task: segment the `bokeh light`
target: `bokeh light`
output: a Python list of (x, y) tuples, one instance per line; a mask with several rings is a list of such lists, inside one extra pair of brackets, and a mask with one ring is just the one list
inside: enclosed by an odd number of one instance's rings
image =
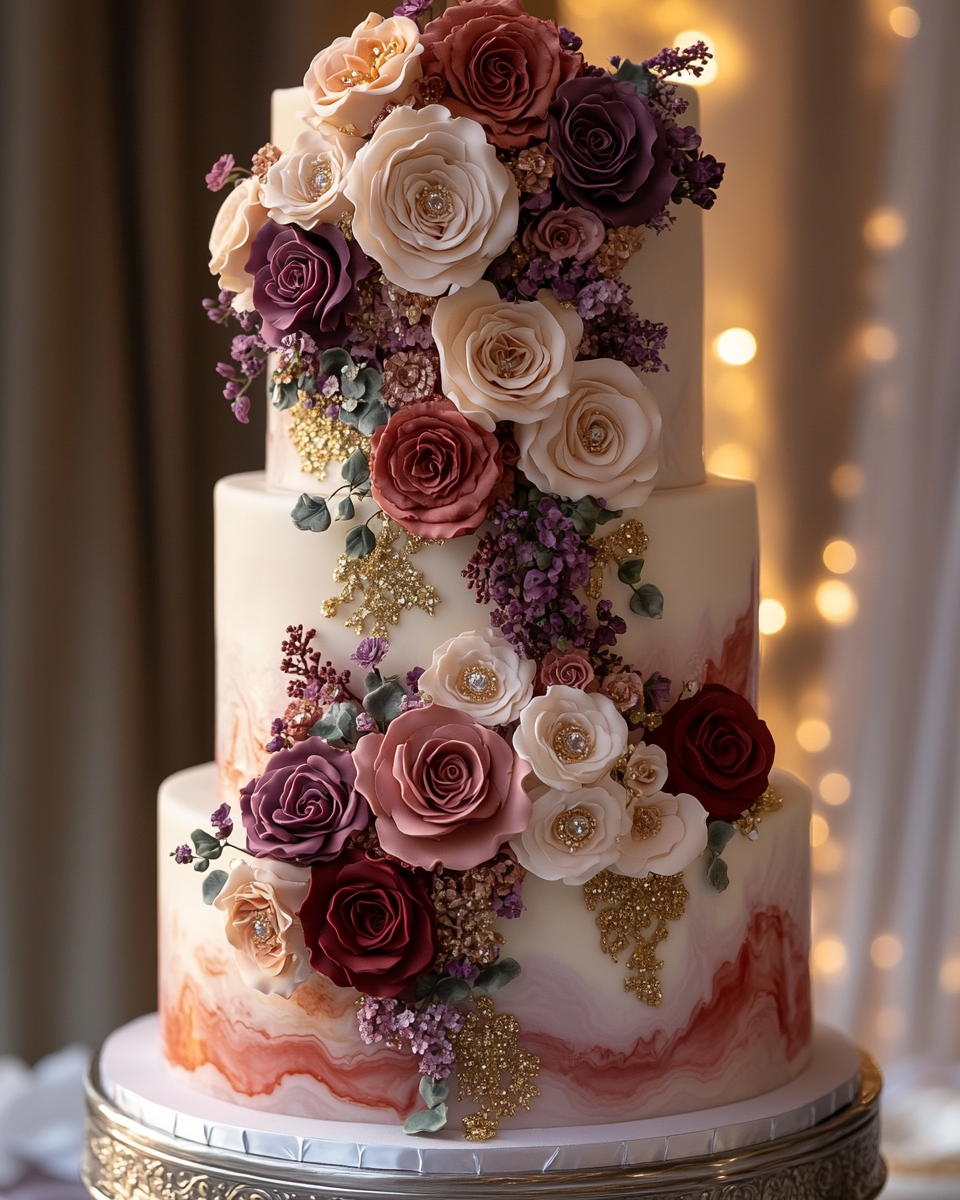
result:
[(819, 874), (829, 874), (839, 869), (842, 865), (844, 858), (842, 845), (835, 839), (828, 839), (827, 841), (812, 849), (812, 861), (814, 870)]
[(856, 616), (858, 608), (856, 595), (848, 584), (840, 580), (829, 580), (820, 584), (816, 592), (815, 601), (818, 612), (825, 620), (834, 625), (841, 626), (849, 624)]
[(859, 497), (863, 492), (865, 481), (864, 473), (861, 467), (854, 463), (847, 462), (838, 465), (831, 474), (830, 481), (831, 489), (838, 498), (847, 500)]
[(818, 814), (813, 814), (810, 823), (810, 843), (812, 847), (817, 847), (823, 845), (828, 839), (830, 835), (829, 825), (825, 818)]
[(733, 327), (722, 332), (715, 340), (714, 346), (716, 354), (721, 360), (729, 365), (740, 366), (747, 364), (754, 358), (757, 352), (757, 345), (756, 338), (749, 330), (739, 327)]
[(708, 458), (707, 467), (708, 471), (714, 474), (732, 478), (755, 480), (759, 473), (759, 459), (752, 449), (740, 443), (725, 443), (714, 450)]
[(876, 324), (865, 328), (861, 336), (861, 344), (863, 352), (866, 358), (873, 362), (882, 363), (891, 361), (896, 355), (898, 348), (898, 340), (896, 334), (887, 326)]
[(843, 539), (832, 539), (824, 548), (822, 556), (824, 564), (828, 569), (836, 574), (843, 574), (849, 572), (856, 565), (857, 557), (855, 548), (847, 541)]
[(920, 16), (916, 10), (908, 6), (897, 6), (892, 9), (889, 15), (889, 22), (892, 29), (898, 36), (905, 38), (913, 38), (918, 34), (921, 24)]
[(807, 718), (799, 723), (796, 729), (796, 737), (798, 742), (803, 749), (811, 753), (817, 753), (825, 749), (830, 743), (832, 734), (829, 725), (823, 720), (816, 718)]
[(819, 782), (819, 792), (822, 799), (831, 806), (839, 806), (846, 802), (851, 793), (851, 783), (847, 776), (839, 772), (831, 772), (824, 775)]
[(874, 938), (870, 947), (870, 956), (874, 964), (881, 969), (888, 970), (898, 965), (902, 958), (903, 948), (901, 941), (894, 934), (884, 933)]
[(939, 980), (941, 988), (945, 991), (952, 994), (960, 993), (960, 957), (950, 957), (943, 962), (939, 973)]
[(867, 219), (864, 228), (864, 240), (870, 248), (879, 251), (895, 248), (904, 242), (907, 230), (906, 223), (901, 213), (891, 206), (883, 206), (874, 210)]
[(714, 57), (707, 61), (701, 74), (697, 77), (688, 71), (680, 72), (673, 78), (679, 83), (700, 87), (708, 85), (716, 78), (718, 71), (715, 46), (712, 38), (701, 31), (688, 29), (676, 34), (672, 40), (673, 47), (683, 50), (699, 42), (704, 42), (710, 52)]
[(787, 615), (784, 605), (776, 599), (766, 598), (759, 603), (759, 629), (761, 634), (772, 635), (780, 631), (786, 623)]
[(822, 974), (830, 975), (840, 972), (846, 964), (847, 958), (846, 947), (837, 937), (827, 936), (818, 940), (813, 947), (812, 958), (812, 964), (815, 971)]

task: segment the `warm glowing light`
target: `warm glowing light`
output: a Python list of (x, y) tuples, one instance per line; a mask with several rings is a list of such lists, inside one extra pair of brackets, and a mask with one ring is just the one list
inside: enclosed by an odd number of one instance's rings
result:
[(891, 1007), (881, 1009), (878, 1013), (876, 1019), (876, 1029), (879, 1036), (886, 1041), (893, 1041), (900, 1037), (906, 1027), (906, 1018), (904, 1012), (898, 1008)]
[(960, 957), (952, 957), (943, 961), (939, 974), (939, 980), (941, 988), (948, 993), (960, 993)]
[(814, 969), (822, 974), (836, 974), (846, 965), (847, 955), (845, 947), (841, 941), (835, 937), (827, 936), (818, 940), (813, 948), (812, 957)]
[(848, 584), (840, 580), (829, 580), (824, 582), (817, 588), (815, 599), (817, 610), (823, 618), (832, 624), (840, 626), (847, 625), (855, 618), (858, 608), (856, 595)]
[(921, 24), (920, 17), (916, 10), (908, 6), (897, 6), (892, 9), (889, 15), (889, 22), (892, 29), (898, 36), (905, 38), (913, 38), (918, 34)]
[(787, 619), (786, 609), (782, 603), (772, 598), (768, 598), (761, 601), (759, 607), (759, 629), (761, 634), (772, 635), (783, 629)]
[(673, 77), (676, 82), (696, 86), (704, 86), (712, 82), (716, 77), (718, 71), (715, 46), (712, 39), (703, 32), (695, 30), (683, 30), (673, 38), (673, 47), (683, 50), (699, 42), (704, 42), (710, 52), (714, 57), (708, 60), (701, 74), (697, 77), (688, 71), (680, 72)]
[(831, 736), (831, 730), (825, 721), (814, 718), (809, 718), (800, 722), (796, 729), (796, 737), (798, 742), (803, 749), (811, 753), (816, 753), (822, 751), (830, 744)]
[(821, 845), (813, 848), (812, 853), (813, 868), (819, 874), (829, 874), (839, 869), (843, 862), (844, 857), (842, 845), (834, 839), (829, 839)]
[(899, 938), (891, 934), (879, 934), (872, 942), (870, 948), (870, 955), (873, 962), (877, 967), (885, 970), (891, 969), (899, 964), (903, 955), (903, 947)]
[(822, 799), (831, 806), (839, 806), (846, 802), (851, 793), (851, 784), (846, 775), (838, 772), (830, 772), (822, 777), (819, 784), (819, 792)]
[(861, 467), (854, 463), (844, 463), (837, 466), (831, 474), (830, 481), (832, 491), (839, 499), (853, 499), (859, 497), (863, 492), (865, 481), (864, 473)]
[(755, 453), (748, 447), (739, 443), (727, 443), (718, 447), (710, 454), (706, 468), (713, 474), (734, 478), (755, 480), (759, 472), (759, 462)]
[(717, 356), (724, 362), (730, 365), (740, 366), (750, 362), (755, 356), (757, 352), (757, 345), (756, 338), (749, 330), (735, 326), (724, 331), (715, 339), (714, 346)]
[(722, 372), (715, 386), (716, 404), (726, 412), (739, 415), (749, 411), (756, 401), (756, 391), (753, 381), (741, 371)]
[(861, 344), (864, 355), (872, 362), (881, 363), (888, 362), (894, 358), (898, 349), (898, 340), (896, 334), (889, 327), (877, 324), (869, 326), (863, 330), (861, 337)]
[(810, 823), (810, 843), (812, 847), (817, 847), (822, 845), (828, 840), (830, 833), (829, 825), (825, 818), (817, 814), (813, 814)]
[(869, 247), (878, 251), (891, 249), (897, 247), (904, 241), (907, 230), (906, 223), (901, 213), (893, 207), (884, 206), (872, 211), (864, 226), (864, 239)]
[(824, 565), (831, 571), (837, 574), (844, 574), (853, 569), (857, 560), (856, 550), (849, 542), (843, 539), (834, 539), (827, 543), (822, 554)]

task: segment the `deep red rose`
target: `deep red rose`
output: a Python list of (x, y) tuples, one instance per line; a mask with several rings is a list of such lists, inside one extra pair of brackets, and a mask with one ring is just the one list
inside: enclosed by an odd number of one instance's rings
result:
[(759, 798), (767, 788), (775, 751), (773, 739), (767, 727), (746, 699), (721, 684), (708, 684), (690, 699), (678, 701), (664, 716), (661, 725), (645, 735), (645, 740), (661, 747), (666, 752), (669, 774), (664, 790), (672, 794), (687, 793), (695, 795), (713, 819), (735, 820)]
[(468, 0), (448, 7), (442, 15), (428, 24), (420, 38), (424, 48), (423, 66), (426, 79), (441, 77), (445, 89), (441, 101), (457, 116), (465, 116), (483, 125), (491, 142), (504, 148), (521, 149), (546, 136), (547, 111), (559, 85), (579, 75), (583, 58), (563, 48), (556, 22), (531, 17), (517, 0)]
[(425, 887), (414, 873), (388, 861), (369, 858), (365, 852), (356, 849), (344, 851), (337, 860), (312, 867), (308, 896), (298, 912), (312, 966), (339, 986), (350, 987), (374, 997), (396, 997), (413, 979), (429, 970), (437, 952), (434, 924), (434, 908)]
[(372, 495), (383, 511), (412, 533), (421, 537), (449, 539), (475, 531), (485, 519), (492, 491), (503, 473), (498, 439), (464, 417), (450, 400), (443, 398), (401, 407), (372, 437), (370, 462)]

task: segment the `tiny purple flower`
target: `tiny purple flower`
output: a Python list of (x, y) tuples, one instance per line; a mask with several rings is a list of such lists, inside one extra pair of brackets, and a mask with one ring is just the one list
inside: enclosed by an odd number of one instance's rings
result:
[(235, 160), (232, 154), (225, 154), (219, 158), (205, 177), (206, 186), (209, 190), (216, 192), (222, 189), (228, 181), (229, 177), (235, 166)]
[(358, 733), (364, 733), (375, 732), (377, 729), (376, 721), (369, 713), (361, 712), (358, 716), (356, 722)]
[(419, 666), (416, 666), (406, 673), (405, 680), (405, 685), (410, 692), (416, 691), (419, 680), (425, 669)]
[(377, 667), (389, 651), (389, 643), (387, 639), (379, 637), (369, 637), (363, 639), (358, 645), (355, 651), (350, 658), (365, 670), (370, 671)]
[(217, 835), (222, 841), (229, 838), (234, 828), (232, 820), (230, 818), (231, 806), (224, 801), (211, 815), (210, 822), (214, 829), (218, 830)]
[(249, 417), (250, 401), (248, 396), (244, 395), (235, 400), (231, 407), (233, 413), (235, 417), (240, 423), (245, 424), (249, 423)]
[(579, 51), (582, 46), (582, 39), (572, 31), (564, 26), (560, 26), (558, 30), (561, 46), (566, 50), (573, 52)]
[(176, 848), (173, 854), (176, 863), (181, 865), (191, 863), (193, 859), (193, 855), (189, 845), (184, 844)]

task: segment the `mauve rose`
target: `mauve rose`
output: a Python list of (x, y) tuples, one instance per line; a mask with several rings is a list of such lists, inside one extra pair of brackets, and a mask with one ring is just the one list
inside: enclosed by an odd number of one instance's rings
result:
[(294, 332), (309, 334), (321, 348), (340, 345), (347, 331), (346, 317), (361, 311), (362, 303), (356, 284), (370, 273), (371, 265), (356, 241), (347, 242), (340, 230), (331, 224), (320, 224), (308, 232), (296, 225), (279, 225), (270, 219), (260, 229), (253, 243), (245, 271), (254, 276), (252, 303), (263, 319), (261, 334), (268, 346), (279, 347), (282, 336)]
[(605, 676), (600, 688), (601, 693), (609, 697), (614, 703), (619, 711), (624, 712), (641, 706), (644, 696), (642, 676), (637, 673), (626, 671), (618, 671)]
[(455, 115), (467, 116), (484, 126), (492, 143), (505, 148), (523, 148), (545, 135), (547, 110), (559, 85), (580, 73), (582, 57), (563, 48), (556, 22), (541, 20), (526, 13), (518, 0), (468, 0), (449, 7), (425, 28), (421, 36), (425, 77), (440, 76), (446, 85), (442, 101)]
[(305, 864), (328, 861), (339, 854), (350, 834), (366, 828), (370, 815), (366, 803), (355, 791), (356, 771), (351, 753), (333, 748), (320, 737), (311, 737), (273, 754), (268, 760), (263, 775), (249, 782), (240, 792), (240, 806), (249, 851), (257, 856)]
[(588, 657), (583, 651), (573, 650), (562, 652), (553, 648), (545, 656), (542, 663), (538, 683), (542, 690), (553, 685), (561, 685), (585, 690), (594, 679), (594, 671)]
[(433, 704), (405, 712), (391, 722), (385, 735), (370, 734), (361, 739), (354, 753), (358, 789), (367, 799), (376, 816), (376, 826), (382, 849), (403, 861), (429, 870), (440, 864), (452, 870), (467, 870), (492, 857), (506, 840), (527, 828), (532, 804), (522, 784), (529, 771), (505, 740), (458, 710)]
[(336, 861), (312, 868), (309, 892), (298, 913), (312, 967), (341, 987), (352, 987), (365, 994), (380, 997), (398, 996), (413, 979), (428, 971), (437, 954), (434, 908), (424, 885), (414, 873), (390, 862), (369, 858), (364, 851), (347, 849)]
[(442, 398), (402, 407), (372, 436), (370, 464), (372, 495), (381, 508), (410, 532), (421, 537), (450, 539), (475, 531), (486, 517), (490, 494), (501, 478), (502, 470), (498, 439), (463, 416), (449, 399)]
[(548, 145), (557, 162), (557, 186), (566, 200), (589, 209), (614, 225), (642, 225), (658, 214), (668, 201), (677, 181), (672, 172), (673, 160), (663, 131), (646, 101), (631, 83), (616, 81), (608, 74), (577, 78), (561, 85), (549, 110)]
[(599, 217), (585, 209), (576, 206), (551, 209), (542, 215), (524, 231), (523, 242), (526, 247), (547, 254), (555, 263), (571, 257), (581, 263), (591, 258), (604, 244), (606, 229)]
[(666, 752), (669, 773), (664, 790), (671, 793), (690, 793), (698, 799), (713, 819), (734, 820), (757, 800), (767, 788), (775, 751), (773, 739), (765, 723), (759, 719), (747, 700), (723, 685), (707, 684), (690, 699), (679, 701), (665, 714), (659, 727), (646, 733), (646, 740), (661, 747)]

